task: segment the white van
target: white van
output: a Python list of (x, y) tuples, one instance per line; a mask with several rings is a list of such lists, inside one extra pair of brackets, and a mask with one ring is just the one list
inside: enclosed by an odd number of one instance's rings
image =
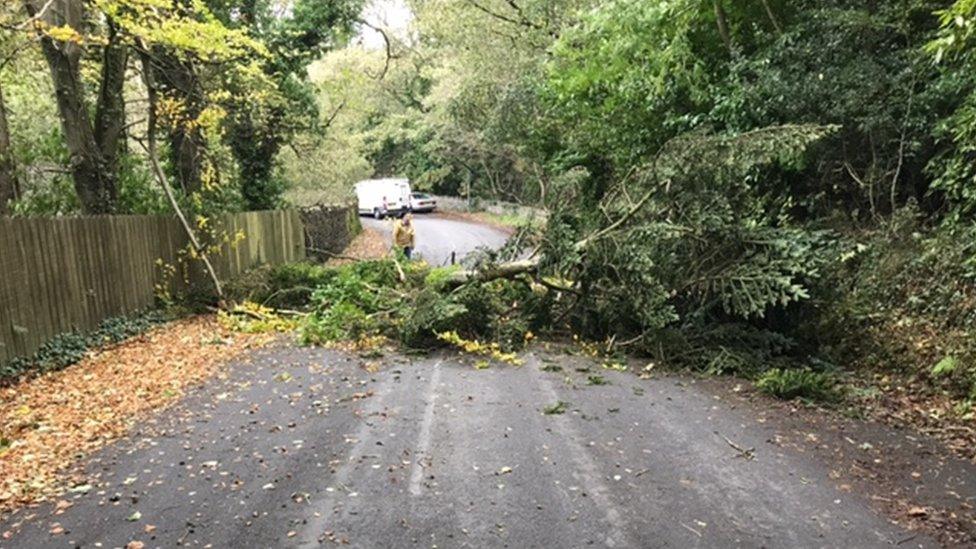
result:
[(358, 210), (360, 215), (371, 215), (379, 219), (388, 215), (401, 213), (410, 209), (411, 190), (408, 179), (387, 178), (361, 181), (355, 184), (355, 190), (358, 201)]

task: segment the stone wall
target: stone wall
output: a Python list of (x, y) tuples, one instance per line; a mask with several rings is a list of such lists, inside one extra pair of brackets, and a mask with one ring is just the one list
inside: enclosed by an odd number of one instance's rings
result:
[(357, 209), (354, 203), (342, 205), (321, 205), (299, 209), (299, 213), (304, 224), (305, 236), (308, 257), (321, 261), (331, 258), (333, 254), (341, 254), (353, 239), (357, 235), (362, 231)]

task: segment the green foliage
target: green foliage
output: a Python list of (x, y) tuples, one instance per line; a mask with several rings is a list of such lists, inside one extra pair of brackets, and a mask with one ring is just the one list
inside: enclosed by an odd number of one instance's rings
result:
[(959, 363), (953, 356), (946, 356), (933, 366), (931, 372), (932, 376), (937, 377), (944, 377), (952, 374), (959, 368)]
[(976, 271), (973, 261), (973, 244), (976, 231), (972, 226), (945, 224), (933, 230), (922, 225), (922, 214), (916, 207), (902, 209), (883, 229), (860, 233), (838, 246), (837, 260), (824, 270), (824, 278), (815, 289), (815, 303), (801, 315), (796, 331), (807, 334), (808, 344), (837, 364), (848, 364), (853, 368), (882, 369), (931, 380), (931, 385), (917, 385), (915, 389), (921, 392), (934, 388), (958, 398), (968, 398), (976, 386)]
[[(73, 167), (97, 151), (93, 164), (104, 173), (98, 176), (115, 188), (104, 209), (122, 213), (156, 213), (170, 209), (151, 173), (144, 149), (147, 108), (153, 107), (161, 160), (184, 208), (199, 213), (280, 207), (288, 183), (276, 166), (280, 149), (301, 134), (321, 135), (315, 101), (306, 73), (308, 65), (326, 51), (346, 42), (363, 6), (362, 0), (329, 1), (299, 0), (283, 8), (275, 3), (208, 0), (169, 3), (132, 0), (108, 0), (78, 3), (80, 28), (63, 25), (61, 10), (45, 10), (39, 26), (25, 23), (23, 10), (3, 9), (0, 49), (4, 112), (9, 113), (12, 157), (20, 185), (15, 210), (26, 215), (79, 213), (82, 205), (69, 187)], [(74, 101), (82, 104), (75, 112), (58, 113), (52, 82), (59, 71), (52, 72), (41, 53), (39, 33), (57, 42), (76, 42), (81, 72)], [(72, 140), (71, 160), (60, 128), (79, 128), (101, 140), (104, 127), (97, 127), (103, 106), (113, 109), (108, 118), (125, 122), (117, 150), (88, 150)], [(108, 43), (129, 58), (114, 66), (140, 66), (136, 78), (125, 78), (117, 88), (100, 81), (112, 72), (103, 70), (111, 57), (102, 53)], [(147, 61), (157, 94), (155, 105), (148, 105), (141, 61)], [(63, 86), (59, 94), (74, 94)], [(117, 166), (110, 157), (121, 155)]]
[(321, 344), (346, 340), (353, 340), (365, 335), (369, 335), (376, 328), (376, 324), (360, 306), (348, 301), (342, 301), (334, 304), (317, 314), (310, 316), (302, 328), (301, 339), (304, 344)]
[(935, 177), (932, 187), (945, 193), (958, 208), (954, 215), (966, 216), (976, 210), (976, 172), (973, 167), (976, 156), (976, 80), (973, 75), (973, 70), (976, 65), (976, 37), (972, 31), (976, 20), (976, 3), (970, 0), (957, 0), (953, 5), (939, 12), (941, 27), (940, 32), (928, 45), (928, 50), (944, 69), (939, 85), (952, 98), (963, 97), (949, 103), (954, 107), (954, 111), (942, 119), (936, 130), (935, 134), (944, 148), (930, 163), (930, 171)]
[(562, 401), (558, 401), (550, 405), (545, 406), (542, 411), (544, 415), (560, 415), (565, 413), (568, 407), (568, 403)]
[[(774, 164), (781, 169), (799, 166), (807, 147), (828, 135), (833, 129), (807, 125), (768, 128), (729, 136), (698, 132), (682, 136), (667, 143), (649, 164), (616, 184), (605, 186), (605, 197), (596, 207), (569, 195), (580, 185), (571, 177), (569, 189), (556, 188), (543, 247), (543, 273), (576, 283), (581, 295), (572, 314), (577, 328), (586, 337), (597, 339), (612, 337), (643, 340), (647, 348), (671, 354), (682, 345), (664, 345), (677, 326), (701, 344), (712, 339), (721, 348), (734, 348), (715, 339), (716, 327), (757, 322), (809, 297), (808, 283), (817, 279), (826, 255), (827, 234), (788, 226), (789, 216), (752, 183)], [(605, 212), (603, 219), (593, 219), (593, 210)]]
[(410, 347), (417, 348), (432, 347), (437, 344), (436, 334), (453, 329), (458, 321), (468, 310), (465, 305), (458, 303), (451, 298), (440, 293), (436, 286), (429, 286), (422, 290), (407, 303), (402, 310), (403, 316), (398, 327), (398, 331), (401, 342)]
[(302, 327), (302, 342), (309, 344), (324, 344), (378, 335), (399, 341), (408, 347), (426, 349), (444, 345), (438, 334), (451, 331), (460, 339), (486, 340), (502, 354), (521, 348), (527, 340), (527, 331), (544, 325), (544, 316), (550, 309), (543, 305), (544, 296), (536, 295), (526, 283), (501, 280), (483, 284), (471, 284), (457, 288), (447, 283), (458, 267), (432, 268), (421, 262), (403, 263), (404, 280), (400, 279), (397, 268), (392, 260), (374, 260), (333, 267), (298, 264), (268, 270), (255, 279), (243, 279), (227, 291), (236, 299), (266, 297), (268, 303), (287, 303), (290, 307), (306, 308), (311, 311)]
[(801, 399), (810, 401), (831, 403), (840, 400), (842, 396), (837, 387), (837, 381), (831, 374), (824, 372), (819, 372), (808, 369), (772, 369), (761, 375), (756, 384), (759, 389), (765, 393), (784, 400)]
[(324, 285), (335, 276), (335, 271), (324, 266), (308, 262), (297, 262), (273, 266), (263, 266), (252, 270), (226, 283), (224, 287), (225, 296), (229, 301), (240, 303), (250, 301), (276, 308), (301, 308), (308, 305), (312, 292), (317, 288)]
[(357, 338), (364, 335), (370, 335), (381, 326), (376, 318), (377, 314), (394, 306), (397, 296), (392, 290), (397, 281), (395, 266), (391, 260), (381, 260), (356, 263), (335, 268), (322, 284), (317, 285), (311, 296), (312, 313), (302, 328), (302, 341), (308, 344), (321, 344)]
[(0, 364), (0, 383), (10, 383), (26, 375), (39, 374), (62, 369), (80, 361), (92, 350), (102, 346), (119, 343), (131, 337), (145, 332), (155, 326), (172, 319), (166, 312), (159, 310), (151, 310), (140, 314), (108, 318), (101, 323), (97, 329), (89, 333), (67, 332), (56, 336), (48, 341), (32, 356), (24, 358), (18, 358), (5, 364)]

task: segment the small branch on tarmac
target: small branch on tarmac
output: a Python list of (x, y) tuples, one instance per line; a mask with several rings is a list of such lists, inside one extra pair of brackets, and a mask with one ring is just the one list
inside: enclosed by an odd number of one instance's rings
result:
[[(739, 457), (748, 460), (753, 460), (755, 457), (755, 447), (744, 448), (723, 435), (720, 435), (727, 443), (730, 446), (739, 453), (734, 457)], [(716, 430), (715, 434), (719, 434)]]

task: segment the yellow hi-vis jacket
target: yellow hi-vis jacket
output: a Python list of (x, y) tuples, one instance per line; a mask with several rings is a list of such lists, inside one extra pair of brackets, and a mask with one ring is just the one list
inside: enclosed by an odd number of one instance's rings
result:
[(415, 231), (413, 225), (404, 225), (401, 220), (394, 221), (393, 238), (394, 242), (397, 247), (414, 247), (415, 239)]

